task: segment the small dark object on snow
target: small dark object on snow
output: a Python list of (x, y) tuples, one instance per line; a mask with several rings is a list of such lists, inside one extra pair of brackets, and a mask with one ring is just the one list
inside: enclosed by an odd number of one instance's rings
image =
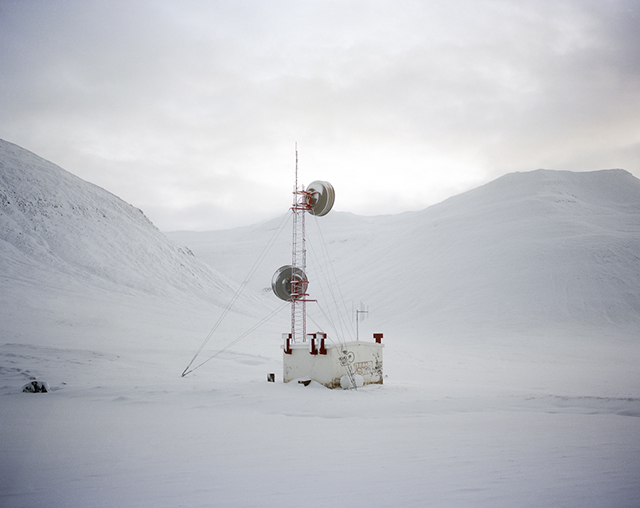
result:
[(309, 380), (299, 380), (298, 382), (299, 384), (303, 384), (304, 386), (308, 386), (311, 382), (310, 378)]
[(23, 386), (22, 392), (27, 393), (49, 393), (49, 387), (48, 383), (34, 380), (30, 382)]
[(275, 373), (269, 373), (267, 376), (267, 381), (270, 382), (275, 382)]

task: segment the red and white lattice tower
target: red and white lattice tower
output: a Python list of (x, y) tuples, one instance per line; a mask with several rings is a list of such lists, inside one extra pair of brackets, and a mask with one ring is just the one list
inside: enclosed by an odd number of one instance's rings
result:
[(293, 277), (291, 281), (291, 336), (292, 342), (304, 341), (306, 337), (306, 309), (308, 280), (306, 280), (306, 246), (305, 213), (311, 210), (309, 194), (304, 191), (304, 187), (300, 188), (298, 182), (298, 156), (296, 151), (295, 187), (293, 194), (292, 217), (293, 226), (292, 247), (292, 265), (294, 273), (300, 273), (302, 277)]
[(298, 184), (298, 155), (296, 149), (295, 183), (293, 195), (292, 215), (293, 219), (292, 254), (292, 264), (283, 266), (275, 272), (272, 281), (272, 288), (275, 294), (283, 300), (291, 302), (291, 326), (290, 339), (292, 343), (306, 341), (306, 303), (313, 300), (308, 299), (307, 289), (309, 282), (306, 276), (306, 264), (305, 213), (320, 216), (326, 215), (332, 208), (335, 198), (335, 192), (330, 183), (322, 181), (314, 181), (306, 189)]

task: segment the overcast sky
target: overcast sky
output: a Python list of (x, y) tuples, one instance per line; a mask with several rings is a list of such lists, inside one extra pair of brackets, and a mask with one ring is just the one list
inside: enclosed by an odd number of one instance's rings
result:
[(372, 215), (418, 210), (510, 172), (543, 168), (582, 171), (621, 167), (640, 177), (640, 0), (433, 1), (377, 0), (218, 1), (0, 0), (0, 137), (34, 152), (140, 208), (161, 230), (208, 230), (250, 224), (284, 213), (291, 204), (297, 141), (301, 184), (324, 179), (335, 185), (337, 210)]

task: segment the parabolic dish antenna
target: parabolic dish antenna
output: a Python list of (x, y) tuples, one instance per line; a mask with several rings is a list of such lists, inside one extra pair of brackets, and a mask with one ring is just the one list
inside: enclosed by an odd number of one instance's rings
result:
[(335, 199), (335, 192), (333, 187), (329, 182), (323, 181), (314, 181), (307, 187), (307, 191), (310, 195), (310, 208), (309, 213), (316, 216), (324, 216), (332, 209)]
[(297, 288), (297, 294), (303, 294), (307, 292), (308, 282), (304, 271), (300, 268), (289, 265), (286, 265), (279, 268), (274, 274), (272, 278), (272, 289), (276, 296), (282, 300), (291, 302), (294, 285), (292, 282), (301, 282)]

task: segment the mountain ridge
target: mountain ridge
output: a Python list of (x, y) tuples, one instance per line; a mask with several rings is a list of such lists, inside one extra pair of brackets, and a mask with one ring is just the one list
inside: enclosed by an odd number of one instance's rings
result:
[[(334, 271), (348, 301), (367, 300), (373, 313), (384, 314), (383, 324), (420, 326), (435, 333), (473, 333), (493, 327), (507, 334), (515, 330), (547, 330), (560, 327), (575, 327), (595, 333), (600, 328), (637, 326), (640, 321), (640, 301), (636, 288), (640, 286), (640, 181), (624, 170), (604, 170), (582, 173), (546, 170), (510, 174), (425, 209), (393, 216), (363, 217), (333, 213), (324, 218), (307, 221), (310, 251), (323, 242), (330, 251)], [(249, 266), (248, 256), (267, 235), (258, 225), (250, 229), (185, 234), (167, 233), (170, 238), (189, 246), (202, 259), (220, 268), (244, 255)], [(281, 246), (257, 275), (265, 288), (271, 271), (288, 261), (286, 249)], [(313, 252), (308, 257), (309, 292), (318, 295), (317, 282), (320, 278)], [(242, 243), (244, 248), (224, 257), (220, 252), (230, 249), (234, 242)]]
[(165, 237), (141, 211), (109, 192), (75, 176), (56, 165), (16, 145), (0, 140), (0, 251), (4, 260), (4, 275), (19, 275), (25, 264), (37, 269), (56, 271), (71, 279), (80, 279), (89, 284), (118, 291), (122, 290), (161, 295), (194, 293), (223, 307), (238, 287), (226, 277), (200, 261), (187, 249), (176, 245)]
[[(339, 212), (307, 219), (308, 245), (307, 269), (311, 298), (319, 298), (318, 306), (343, 298), (346, 308), (353, 302), (366, 301), (372, 326), (419, 329), (432, 336), (498, 333), (507, 335), (524, 330), (541, 334), (567, 328), (593, 334), (609, 329), (630, 330), (640, 324), (640, 181), (624, 170), (605, 170), (580, 173), (550, 169), (510, 174), (425, 209), (391, 216), (365, 217)], [(291, 259), (287, 215), (247, 227), (215, 232), (160, 232), (136, 207), (17, 146), (0, 141), (0, 247), (5, 295), (13, 290), (10, 280), (82, 288), (87, 284), (121, 292), (137, 292), (163, 297), (193, 295), (225, 307), (266, 245), (276, 236), (272, 249), (265, 256), (236, 307), (244, 313), (274, 307), (277, 302), (269, 290), (272, 273)], [(312, 318), (317, 309), (312, 305), (308, 308)]]

